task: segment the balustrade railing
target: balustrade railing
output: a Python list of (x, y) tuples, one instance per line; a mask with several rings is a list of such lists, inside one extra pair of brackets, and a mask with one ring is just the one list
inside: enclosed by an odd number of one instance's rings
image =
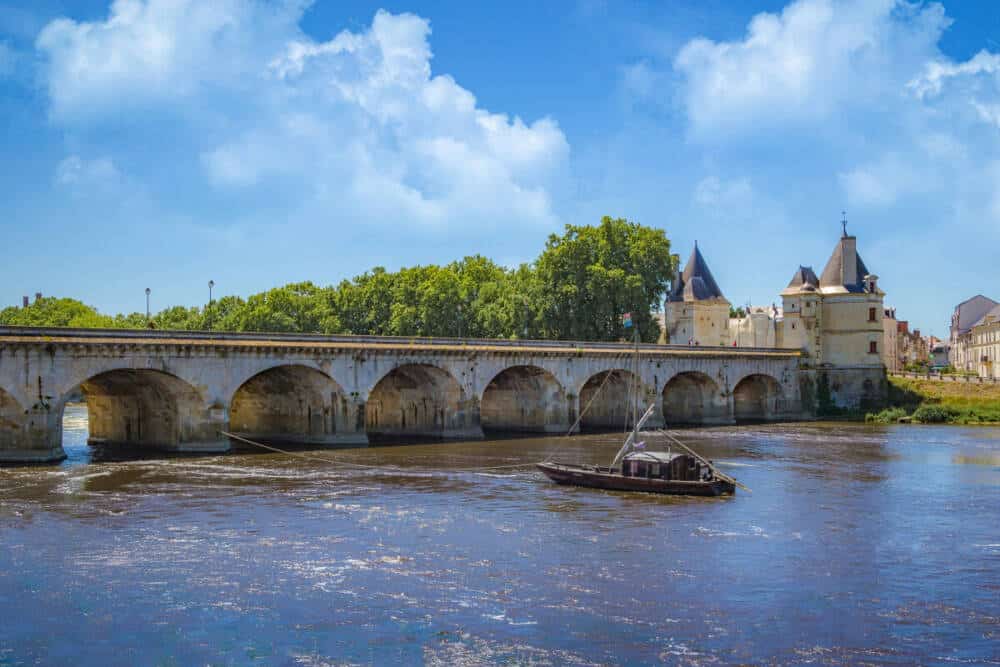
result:
[[(82, 341), (108, 338), (155, 342), (181, 339), (209, 343), (224, 343), (230, 341), (256, 341), (277, 343), (367, 343), (375, 345), (397, 345), (403, 347), (411, 345), (453, 347), (457, 346), (478, 347), (606, 349), (620, 351), (634, 348), (634, 343), (567, 340), (426, 337), (281, 333), (260, 333), (119, 329), (89, 329), (0, 326), (0, 343), (5, 338), (25, 337), (38, 338), (70, 338)], [(737, 356), (748, 353), (786, 353), (794, 356), (800, 353), (799, 349), (692, 345), (667, 345), (643, 343), (639, 345), (640, 353), (666, 350), (709, 351), (720, 354)]]
[(986, 377), (974, 375), (960, 374), (948, 374), (931, 372), (921, 373), (905, 371), (891, 371), (888, 375), (899, 377), (957, 383), (984, 384), (996, 384), (1000, 383), (1000, 377)]

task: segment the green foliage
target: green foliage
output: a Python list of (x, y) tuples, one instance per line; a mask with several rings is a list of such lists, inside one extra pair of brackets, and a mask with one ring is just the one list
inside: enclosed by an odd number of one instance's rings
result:
[(900, 419), (904, 418), (908, 416), (908, 411), (900, 407), (888, 408), (876, 413), (870, 413), (866, 414), (865, 419), (866, 423), (885, 424), (889, 424), (898, 423)]
[(732, 318), (744, 318), (747, 314), (745, 309), (742, 307), (736, 307), (730, 306), (729, 317)]
[(904, 366), (904, 371), (925, 374), (929, 371), (930, 368), (928, 360), (917, 360), (908, 362)]
[(45, 297), (36, 300), (26, 308), (10, 307), (0, 310), (0, 325), (42, 327), (64, 327), (105, 328), (114, 326), (114, 319), (101, 315), (93, 308), (73, 299)]
[(922, 423), (946, 423), (953, 420), (958, 415), (956, 410), (940, 405), (921, 405), (912, 415), (913, 420)]
[(676, 270), (675, 259), (670, 253), (670, 243), (663, 231), (642, 226), (623, 219), (615, 219), (605, 216), (597, 227), (568, 225), (563, 236), (551, 235), (542, 254), (536, 262), (537, 279), (546, 289), (540, 296), (543, 307), (543, 333), (547, 339), (614, 340), (632, 337), (622, 324), (621, 313), (630, 312), (643, 341), (655, 342), (659, 336), (659, 326), (650, 312), (659, 308), (659, 301)]
[(935, 380), (889, 377), (888, 408), (875, 415), (870, 415), (876, 423), (879, 415), (892, 413), (901, 416), (911, 415), (912, 420), (919, 423), (994, 424), (1000, 423), (1000, 386), (961, 382), (944, 382)]
[(833, 416), (839, 412), (833, 401), (828, 377), (826, 373), (819, 373), (817, 381), (816, 392), (816, 402), (817, 408), (815, 413), (819, 416)]
[(624, 220), (605, 217), (598, 226), (567, 226), (563, 236), (551, 235), (538, 261), (509, 270), (478, 254), (449, 264), (408, 267), (392, 273), (380, 267), (328, 288), (308, 282), (290, 284), (244, 298), (225, 296), (202, 308), (170, 307), (152, 315), (150, 323), (142, 312), (107, 316), (73, 299), (42, 299), (27, 308), (8, 308), (0, 312), (0, 324), (28, 326), (67, 327), (155, 328), (163, 330), (330, 333), (412, 336), (519, 337), (595, 340), (631, 339), (632, 333), (621, 326), (621, 313), (630, 312), (643, 340), (657, 341), (660, 331), (651, 311), (658, 310), (668, 280), (674, 275), (677, 263), (664, 232)]

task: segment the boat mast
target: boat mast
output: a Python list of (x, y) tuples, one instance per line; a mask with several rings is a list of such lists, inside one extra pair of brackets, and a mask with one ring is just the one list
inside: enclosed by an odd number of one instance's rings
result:
[(633, 443), (638, 435), (639, 408), (641, 384), (639, 380), (640, 365), (639, 360), (639, 333), (638, 328), (633, 325), (634, 335), (634, 352), (632, 365), (633, 399), (630, 407), (633, 417), (632, 421), (634, 425), (632, 435)]
[(630, 384), (632, 389), (629, 393), (631, 396), (626, 410), (633, 419), (633, 428), (622, 447), (613, 459), (610, 467), (614, 468), (637, 440), (639, 431), (648, 419), (652, 416), (655, 406), (655, 402), (649, 405), (641, 417), (639, 415), (641, 384), (640, 378), (639, 335), (638, 329), (634, 327), (634, 351), (631, 369), (632, 378)]

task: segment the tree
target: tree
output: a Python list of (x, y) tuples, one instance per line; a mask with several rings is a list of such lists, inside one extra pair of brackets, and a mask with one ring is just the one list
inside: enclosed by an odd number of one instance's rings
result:
[(36, 300), (27, 307), (10, 307), (0, 310), (0, 325), (19, 326), (101, 328), (114, 326), (114, 320), (97, 312), (94, 308), (74, 299), (66, 298), (43, 297)]
[[(604, 217), (599, 226), (567, 226), (563, 236), (552, 235), (535, 263), (508, 269), (479, 254), (449, 264), (408, 267), (392, 273), (381, 266), (332, 287), (321, 287), (309, 282), (293, 283), (242, 299), (234, 296), (221, 297), (203, 308), (176, 306), (164, 309), (150, 318), (157, 329), (271, 332), (335, 333), (412, 336), (520, 337), (595, 340), (617, 340), (632, 336), (622, 327), (621, 314), (629, 311), (643, 341), (657, 341), (660, 327), (652, 316), (678, 263), (663, 232), (624, 220)], [(10, 308), (0, 311), (0, 324), (91, 327), (146, 328), (148, 321), (142, 312), (108, 317), (77, 300), (42, 298), (27, 308)]]
[(362, 335), (388, 335), (390, 331), (390, 324), (396, 279), (396, 274), (390, 274), (382, 267), (376, 267), (369, 273), (367, 272), (349, 281), (343, 281), (336, 289), (334, 295), (335, 308), (340, 317), (344, 332)]
[(333, 288), (321, 288), (309, 282), (291, 284), (251, 296), (233, 319), (237, 331), (263, 332), (337, 333), (341, 331), (341, 325), (334, 309)]
[(621, 322), (621, 314), (629, 312), (642, 340), (655, 343), (659, 336), (659, 326), (651, 313), (659, 308), (659, 301), (676, 270), (676, 261), (670, 253), (670, 243), (663, 230), (650, 228), (622, 219), (615, 219), (605, 216), (597, 227), (568, 225), (563, 236), (551, 235), (542, 254), (536, 262), (538, 283), (545, 286), (544, 291), (535, 295), (536, 303), (542, 304), (543, 318), (540, 328), (545, 337), (558, 339), (617, 340), (630, 337)]

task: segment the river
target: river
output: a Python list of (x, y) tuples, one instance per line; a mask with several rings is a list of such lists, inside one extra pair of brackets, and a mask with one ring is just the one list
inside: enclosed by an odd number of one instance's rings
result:
[(610, 460), (621, 438), (607, 435), (378, 447), (309, 453), (373, 468), (343, 468), (273, 453), (244, 453), (198, 458), (118, 457), (86, 448), (86, 411), (70, 408), (65, 437), (69, 459), (59, 467), (0, 469), (0, 665), (237, 664), (637, 664), (1000, 664), (1000, 428), (792, 424), (686, 430), (682, 437), (753, 489), (730, 498), (706, 499), (615, 493), (556, 486), (532, 469), (471, 470), (477, 466), (528, 463), (555, 453), (565, 460)]

